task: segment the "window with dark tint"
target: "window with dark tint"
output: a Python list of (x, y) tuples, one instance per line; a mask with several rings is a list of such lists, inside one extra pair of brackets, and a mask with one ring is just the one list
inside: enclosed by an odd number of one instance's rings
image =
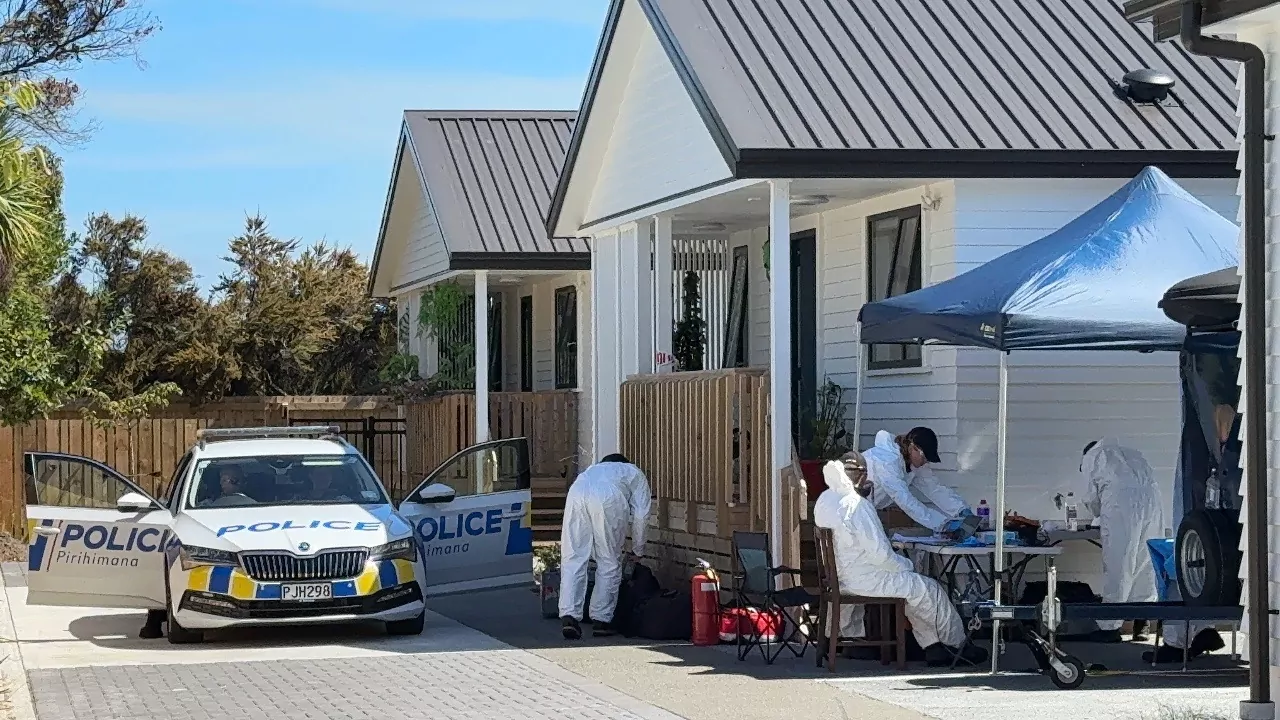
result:
[(523, 296), (520, 300), (520, 354), (521, 392), (533, 392), (533, 296)]
[(27, 504), (46, 506), (92, 509), (115, 509), (120, 496), (138, 491), (109, 468), (84, 458), (36, 454), (27, 457), (26, 480)]
[[(920, 211), (918, 206), (868, 218), (868, 236), (869, 297), (873, 302), (908, 293), (922, 288), (922, 265)], [(868, 367), (874, 369), (920, 367), (922, 362), (921, 349), (918, 344), (880, 344), (871, 346)]]
[(530, 470), (526, 453), (522, 452), (522, 446), (516, 442), (501, 442), (487, 444), (470, 449), (452, 459), (431, 475), (430, 484), (445, 484), (452, 488), (458, 497), (528, 489), (530, 481)]
[(578, 342), (577, 293), (575, 287), (569, 286), (555, 290), (555, 383), (557, 389), (575, 389), (578, 385)]

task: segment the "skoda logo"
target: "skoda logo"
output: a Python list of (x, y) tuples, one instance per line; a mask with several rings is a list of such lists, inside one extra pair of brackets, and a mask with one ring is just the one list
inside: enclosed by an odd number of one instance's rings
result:
[(310, 548), (309, 543), (303, 542), (298, 545), (299, 551), (303, 552), (307, 552)]

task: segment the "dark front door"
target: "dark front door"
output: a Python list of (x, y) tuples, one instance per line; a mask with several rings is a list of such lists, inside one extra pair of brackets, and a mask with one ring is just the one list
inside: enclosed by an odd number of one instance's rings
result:
[(817, 301), (816, 234), (813, 230), (793, 234), (791, 241), (791, 341), (792, 363), (792, 431), (798, 447), (803, 447), (812, 440), (813, 421), (816, 414), (818, 386), (817, 369)]
[(534, 383), (533, 374), (533, 296), (522, 296), (520, 300), (520, 356), (521, 392), (532, 392)]
[(504, 370), (503, 361), (503, 310), (502, 295), (498, 293), (490, 293), (489, 306), (489, 388), (490, 392), (501, 392), (503, 388), (503, 374)]

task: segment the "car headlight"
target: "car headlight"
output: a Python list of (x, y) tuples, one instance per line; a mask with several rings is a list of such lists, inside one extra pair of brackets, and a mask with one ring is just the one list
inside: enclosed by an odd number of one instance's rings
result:
[(236, 554), (228, 551), (187, 545), (182, 545), (179, 553), (179, 557), (183, 571), (189, 571), (198, 566), (238, 566), (238, 559)]
[(409, 537), (372, 548), (370, 552), (370, 560), (402, 559), (412, 561), (417, 561), (417, 544), (414, 538)]

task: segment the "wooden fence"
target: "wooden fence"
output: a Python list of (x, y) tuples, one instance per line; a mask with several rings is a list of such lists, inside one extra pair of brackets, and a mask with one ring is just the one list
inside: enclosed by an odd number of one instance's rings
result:
[[(17, 427), (0, 426), (0, 530), (21, 537), (25, 536), (26, 493), (23, 460), (24, 452), (47, 452), (80, 455), (102, 462), (129, 478), (151, 494), (159, 494), (171, 478), (182, 455), (194, 443), (197, 430), (207, 427), (287, 426), (291, 419), (315, 420), (319, 424), (333, 418), (360, 417), (399, 418), (400, 408), (385, 397), (356, 397), (308, 396), (292, 397), (235, 398), (203, 405), (173, 404), (152, 413), (147, 419), (124, 421), (107, 426), (88, 420), (73, 406), (51, 413), (48, 418)], [(392, 467), (378, 467), (377, 457), (371, 460), (379, 474), (392, 471)]]
[[(566, 491), (578, 471), (578, 395), (576, 391), (545, 391), (528, 393), (490, 393), (490, 436), (493, 440), (520, 437), (529, 438), (532, 467), (533, 524), (535, 540), (558, 540)], [(470, 393), (454, 393), (408, 404), (404, 410), (408, 443), (406, 450), (406, 476), (401, 482), (407, 492), (431, 470), (439, 466), (460, 450), (475, 444), (475, 395)]]
[[(732, 569), (731, 537), (734, 530), (769, 532), (771, 500), (771, 460), (768, 411), (769, 377), (764, 369), (731, 370), (632, 377), (621, 388), (622, 451), (648, 475), (655, 498), (655, 511), (650, 521), (652, 553), (668, 583), (686, 580), (699, 557), (708, 560), (724, 575)], [(793, 458), (792, 468), (783, 474), (783, 557), (774, 561), (792, 567), (800, 567), (800, 526), (807, 513), (803, 480)]]

